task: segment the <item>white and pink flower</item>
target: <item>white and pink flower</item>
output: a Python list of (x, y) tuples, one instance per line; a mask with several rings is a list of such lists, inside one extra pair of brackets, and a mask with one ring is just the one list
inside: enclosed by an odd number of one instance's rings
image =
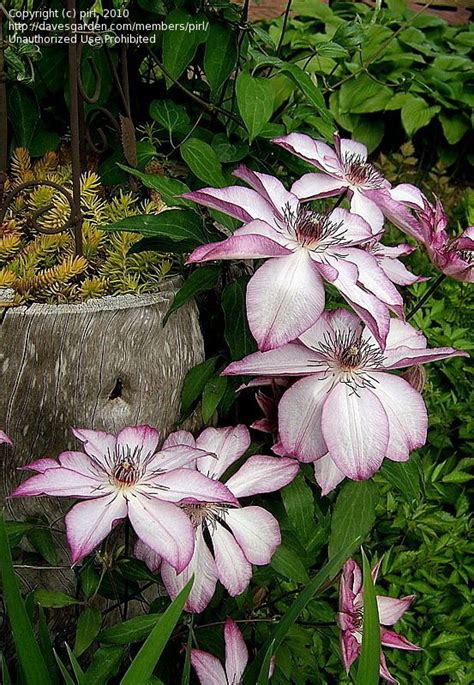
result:
[(124, 428), (117, 436), (105, 432), (83, 429), (73, 429), (73, 433), (84, 445), (84, 452), (66, 451), (59, 455), (58, 460), (47, 458), (37, 460), (24, 468), (36, 473), (13, 491), (12, 497), (36, 496), (43, 495), (78, 498), (85, 500), (72, 508), (65, 518), (67, 536), (73, 563), (77, 563), (96, 548), (120, 520), (128, 517), (139, 539), (180, 572), (189, 564), (194, 552), (194, 530), (190, 520), (179, 504), (192, 505), (201, 502), (230, 506), (239, 504), (234, 496), (223, 484), (187, 467), (205, 453), (193, 446), (178, 442), (166, 445), (158, 451), (160, 433), (152, 427), (144, 425)]
[(322, 314), (325, 303), (324, 280), (333, 285), (362, 318), (383, 347), (388, 332), (390, 311), (403, 318), (403, 302), (401, 296), (373, 254), (362, 246), (376, 237), (368, 223), (358, 215), (338, 207), (328, 214), (315, 211), (306, 205), (302, 205), (296, 195), (287, 191), (279, 180), (269, 175), (256, 172), (242, 166), (234, 174), (245, 181), (252, 187), (234, 186), (223, 188), (207, 188), (186, 194), (187, 198), (209, 207), (220, 210), (244, 222), (244, 226), (236, 230), (232, 236), (223, 241), (199, 246), (191, 255), (188, 262), (192, 263), (223, 259), (269, 259), (252, 275), (247, 290), (247, 312), (250, 328), (261, 350), (274, 349), (294, 339), (310, 328)]
[[(362, 572), (359, 566), (354, 560), (350, 559), (345, 563), (341, 577), (339, 601), (339, 612), (337, 618), (337, 622), (341, 630), (341, 648), (343, 665), (347, 673), (361, 652), (364, 614), (364, 604)], [(393, 647), (404, 650), (417, 651), (421, 649), (394, 631), (388, 629), (387, 626), (392, 626), (399, 621), (415, 599), (414, 595), (407, 596), (400, 599), (378, 595), (377, 600), (379, 619), (381, 626), (381, 642), (383, 646)], [(387, 667), (383, 652), (380, 654), (380, 676), (390, 682), (396, 684), (397, 680), (392, 676)], [(373, 583), (376, 583), (380, 562), (372, 570)]]
[(248, 651), (241, 632), (237, 625), (232, 619), (228, 618), (225, 623), (224, 630), (225, 652), (225, 663), (224, 667), (217, 658), (209, 653), (198, 649), (191, 650), (191, 663), (196, 672), (201, 685), (241, 685), (242, 679), (248, 660)]
[(369, 479), (380, 467), (385, 457), (397, 461), (407, 460), (411, 451), (425, 444), (427, 429), (427, 411), (422, 397), (405, 379), (388, 372), (405, 367), (454, 356), (468, 356), (467, 353), (449, 348), (428, 349), (426, 338), (409, 324), (391, 318), (386, 348), (383, 352), (373, 336), (357, 316), (342, 308), (324, 313), (315, 325), (294, 342), (267, 352), (257, 352), (228, 366), (223, 373), (227, 375), (283, 376), (300, 377), (284, 394), (279, 404), (278, 419), (280, 442), (274, 449), (277, 453), (293, 456), (307, 463), (325, 459), (317, 468), (317, 477), (325, 493), (346, 476), (355, 480)]
[[(136, 551), (137, 556), (145, 561), (152, 570), (160, 568), (164, 584), (171, 597), (176, 597), (194, 573), (195, 579), (186, 606), (187, 611), (202, 612), (213, 597), (218, 579), (232, 597), (241, 594), (249, 584), (252, 573), (252, 565), (267, 565), (281, 541), (278, 521), (262, 507), (253, 505), (236, 508), (224, 502), (206, 503), (182, 503), (182, 509), (192, 522), (195, 534), (195, 544), (194, 553), (188, 566), (180, 573), (170, 562), (149, 554), (142, 546)], [(196, 460), (196, 471), (217, 482), (224, 474), (247, 450), (250, 444), (250, 437), (247, 427), (241, 425), (234, 427), (205, 429), (195, 441), (190, 433), (179, 432), (179, 439), (209, 454)], [(224, 484), (236, 499), (278, 490), (293, 480), (300, 468), (294, 459), (253, 454)], [(213, 550), (208, 547), (206, 539), (209, 535)], [(170, 444), (175, 438), (173, 433), (165, 444)]]

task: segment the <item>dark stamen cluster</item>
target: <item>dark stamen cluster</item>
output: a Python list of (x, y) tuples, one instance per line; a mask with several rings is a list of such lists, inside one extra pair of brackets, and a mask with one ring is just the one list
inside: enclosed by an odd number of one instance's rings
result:
[(332, 333), (326, 333), (323, 340), (316, 349), (316, 350), (338, 362), (344, 370), (367, 369), (380, 369), (384, 360), (384, 356), (381, 350), (374, 344), (367, 340), (363, 339), (359, 333), (351, 330), (348, 330), (343, 332), (339, 331)]
[(344, 156), (344, 172), (347, 179), (355, 185), (361, 185), (370, 186), (373, 188), (380, 188), (383, 184), (383, 176), (372, 164), (364, 160), (363, 158), (356, 154), (352, 154)]
[(115, 481), (121, 484), (126, 485), (130, 485), (136, 482), (138, 475), (138, 470), (134, 464), (130, 462), (125, 460), (125, 461), (120, 462), (114, 467), (112, 475)]
[(300, 205), (295, 213), (288, 203), (284, 208), (283, 213), (287, 229), (292, 236), (303, 246), (315, 249), (324, 244), (339, 244), (343, 242), (346, 231), (343, 227), (343, 222), (338, 223), (331, 221), (330, 215), (316, 212), (305, 206)]

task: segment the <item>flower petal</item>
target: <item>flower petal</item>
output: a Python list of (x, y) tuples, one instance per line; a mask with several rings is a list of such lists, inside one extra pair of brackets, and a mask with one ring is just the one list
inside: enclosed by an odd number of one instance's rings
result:
[(253, 564), (264, 565), (269, 564), (276, 549), (281, 543), (281, 538), (279, 524), (272, 514), (259, 506), (248, 506), (240, 509), (229, 510), (225, 518), (225, 522), (231, 530), (234, 536), (248, 561)]
[(142, 463), (146, 461), (149, 457), (155, 453), (158, 444), (160, 440), (160, 433), (154, 428), (148, 425), (139, 425), (135, 426), (130, 426), (123, 429), (118, 433), (116, 443), (116, 450), (124, 454), (136, 454), (138, 460)]
[(426, 280), (426, 278), (422, 276), (418, 276), (410, 272), (402, 262), (398, 259), (384, 257), (379, 260), (379, 264), (386, 275), (391, 281), (399, 285), (403, 285), (407, 286), (419, 282)]
[(200, 204), (223, 212), (243, 222), (247, 222), (257, 219), (261, 219), (270, 223), (270, 225), (274, 225), (274, 215), (272, 206), (258, 193), (254, 190), (240, 186), (231, 186), (224, 188), (204, 188), (198, 191), (182, 194), (183, 198), (192, 200)]
[(341, 229), (345, 230), (343, 241), (343, 245), (355, 245), (366, 242), (374, 237), (370, 226), (367, 221), (357, 214), (352, 213), (345, 209), (341, 208), (337, 208), (329, 215), (332, 222), (341, 225)]
[(382, 630), (381, 637), (381, 641), (382, 645), (400, 649), (410, 651), (421, 651), (422, 648), (412, 643), (402, 636), (393, 631), (387, 630)]
[(377, 378), (378, 382), (372, 392), (378, 397), (383, 406), (389, 420), (389, 440), (386, 453), (387, 458), (397, 461), (405, 461), (409, 458), (410, 452), (424, 445), (426, 441), (428, 421), (427, 410), (422, 396), (405, 380), (392, 374), (378, 373)]
[(168, 471), (183, 467), (190, 467), (194, 468), (196, 460), (203, 455), (203, 452), (194, 446), (186, 445), (170, 445), (156, 453), (147, 465), (147, 472), (149, 473), (156, 469), (162, 471)]
[(13, 443), (12, 441), (7, 435), (4, 431), (0, 430), (0, 444), (4, 444), (13, 445)]
[(321, 169), (330, 173), (335, 172), (342, 173), (341, 168), (340, 161), (335, 150), (324, 142), (316, 140), (305, 134), (295, 133), (288, 134), (290, 135), (275, 138), (272, 142), (277, 144), (282, 148)]
[(367, 196), (366, 191), (362, 192), (355, 187), (352, 191), (352, 195), (350, 205), (351, 212), (360, 216), (368, 223), (371, 228), (373, 236), (379, 235), (383, 232), (384, 224), (384, 217), (382, 212), (377, 203), (378, 193), (379, 191), (374, 190), (371, 197)]
[(329, 311), (325, 311), (314, 325), (298, 338), (309, 348), (314, 348), (324, 341), (326, 337), (335, 334), (346, 335), (349, 333), (356, 333), (360, 331), (361, 321), (358, 316), (344, 308), (340, 308)]
[(148, 496), (155, 497), (168, 502), (181, 503), (208, 502), (221, 502), (233, 504), (238, 506), (238, 501), (223, 483), (209, 478), (197, 471), (183, 468), (179, 468), (168, 472), (159, 474), (149, 481), (139, 485), (141, 491), (146, 492)]
[(382, 596), (378, 595), (376, 598), (378, 607), (379, 621), (381, 624), (386, 626), (393, 625), (398, 622), (411, 605), (415, 598), (415, 595), (408, 596), (398, 599), (386, 596)]
[(448, 347), (421, 349), (416, 350), (410, 347), (398, 347), (394, 349), (388, 350), (385, 356), (384, 365), (386, 369), (397, 369), (413, 365), (422, 364), (457, 356), (466, 357), (470, 356), (468, 352)]
[[(131, 495), (128, 500), (128, 511), (131, 524), (139, 538), (157, 554), (167, 561), (180, 573), (189, 564), (194, 550), (194, 530), (191, 522), (187, 515), (178, 507), (174, 504), (154, 498), (148, 498), (143, 496)], [(193, 472), (186, 470), (188, 474)]]
[(228, 685), (227, 678), (222, 665), (216, 657), (204, 651), (196, 649), (191, 649), (191, 663), (196, 672), (198, 678), (201, 685)]
[(84, 443), (84, 449), (87, 454), (105, 467), (115, 452), (116, 436), (105, 432), (79, 428), (71, 428), (72, 432), (80, 441)]
[(256, 352), (249, 355), (240, 361), (232, 362), (221, 374), (226, 375), (291, 376), (310, 375), (315, 372), (310, 363), (319, 361), (319, 357), (304, 345), (297, 343), (290, 343), (266, 352)]
[(324, 198), (339, 194), (345, 191), (348, 186), (348, 182), (340, 178), (331, 176), (324, 173), (306, 173), (292, 185), (291, 192), (302, 201), (306, 201), (318, 198)]
[(354, 601), (356, 597), (361, 591), (363, 582), (361, 569), (357, 563), (352, 559), (350, 559), (345, 562), (341, 576), (339, 599), (339, 608), (340, 612), (351, 614), (356, 607), (354, 605)]
[(60, 464), (56, 460), (49, 458), (42, 458), (34, 461), (29, 464), (22, 467), (21, 466), (19, 470), (33, 471), (39, 473), (44, 473), (47, 469), (56, 468), (60, 468)]
[(398, 681), (392, 676), (387, 667), (385, 656), (381, 650), (380, 657), (380, 666), (379, 673), (382, 678), (390, 683), (395, 685), (399, 685)]
[(76, 504), (65, 517), (67, 539), (71, 552), (72, 563), (75, 564), (88, 554), (93, 551), (108, 534), (117, 523), (127, 515), (127, 502), (121, 493), (114, 492), (104, 497)]
[(156, 573), (160, 568), (162, 561), (161, 555), (159, 555), (141, 540), (138, 538), (135, 544), (134, 549), (134, 556), (145, 563), (151, 572)]
[(187, 264), (206, 261), (263, 258), (276, 257), (290, 255), (291, 251), (276, 242), (264, 236), (255, 234), (239, 234), (230, 237), (223, 241), (201, 245), (193, 251), (187, 261)]
[(299, 471), (299, 464), (294, 459), (273, 457), (264, 455), (254, 455), (247, 460), (243, 465), (226, 483), (227, 488), (238, 498), (245, 497), (256, 494), (272, 492), (279, 490), (293, 480)]
[[(340, 470), (348, 477), (354, 480), (364, 480), (370, 478), (381, 466), (389, 441), (389, 422), (381, 402), (372, 391), (365, 387), (358, 388), (357, 393), (345, 383), (338, 383), (330, 392), (322, 410), (322, 433), (331, 457)], [(366, 422), (370, 416), (370, 425)]]
[(345, 259), (356, 265), (358, 272), (358, 281), (366, 290), (370, 292), (379, 300), (384, 303), (402, 319), (404, 316), (404, 309), (403, 300), (400, 294), (394, 285), (387, 277), (374, 256), (363, 250), (352, 247), (344, 248), (345, 255)]
[(62, 467), (49, 469), (30, 478), (19, 486), (11, 493), (10, 497), (35, 496), (44, 495), (85, 498), (96, 498), (109, 493), (110, 489), (108, 482), (97, 478), (86, 475)]
[(393, 348), (403, 347), (407, 347), (415, 349), (422, 349), (427, 347), (427, 342), (426, 338), (421, 331), (415, 329), (412, 325), (407, 322), (402, 321), (398, 319), (391, 319), (389, 332), (387, 338), (387, 347), (386, 351), (387, 355)]
[(320, 458), (329, 451), (321, 430), (321, 419), (324, 404), (328, 397), (333, 381), (332, 377), (327, 377), (322, 373), (299, 381), (290, 387), (284, 394), (280, 402), (278, 411), (280, 439), (287, 455), (296, 456), (300, 461), (307, 462), (314, 461)]
[(248, 651), (241, 632), (236, 623), (231, 619), (227, 617), (224, 628), (225, 650), (225, 667), (228, 683), (238, 685), (241, 681), (244, 671), (248, 661)]
[(247, 427), (242, 424), (234, 427), (220, 428), (208, 428), (203, 431), (197, 439), (196, 443), (198, 447), (209, 455), (199, 459), (197, 463), (197, 467), (200, 472), (209, 478), (218, 479), (227, 469), (231, 465), (245, 453), (249, 447), (251, 442), (250, 434)]
[(219, 578), (221, 582), (232, 597), (241, 594), (246, 588), (251, 580), (252, 572), (252, 566), (246, 558), (242, 550), (230, 532), (218, 523), (211, 532), (215, 560)]
[(178, 430), (168, 435), (164, 442), (162, 446), (162, 450), (171, 447), (182, 445), (186, 445), (191, 447), (195, 447), (195, 439), (191, 432), (183, 430)]
[(361, 646), (351, 632), (347, 630), (346, 631), (342, 631), (340, 640), (341, 648), (341, 652), (344, 669), (348, 674), (352, 665), (359, 655), (360, 654)]
[(339, 469), (331, 458), (328, 453), (313, 463), (315, 479), (321, 489), (321, 495), (324, 496), (333, 490), (345, 477), (344, 473)]
[(233, 173), (234, 176), (243, 180), (251, 186), (263, 198), (274, 207), (275, 212), (283, 216), (283, 209), (287, 206), (294, 211), (298, 206), (298, 198), (293, 194), (285, 189), (284, 185), (274, 176), (254, 171), (244, 165), (240, 165)]
[(325, 297), (322, 279), (305, 249), (286, 256), (269, 260), (252, 276), (247, 288), (247, 311), (250, 328), (261, 350), (264, 351), (278, 347), (295, 339), (311, 326), (320, 316), (324, 307)]
[(218, 577), (214, 559), (203, 537), (202, 525), (196, 529), (195, 546), (193, 556), (187, 567), (179, 575), (169, 563), (163, 562), (161, 570), (162, 579), (166, 589), (171, 598), (174, 599), (185, 586), (194, 573), (194, 581), (190, 594), (185, 605), (185, 610), (194, 613), (202, 612), (208, 605), (214, 595)]
[(368, 153), (367, 148), (364, 144), (351, 139), (340, 138), (338, 132), (334, 136), (335, 147), (340, 156), (343, 160), (356, 157), (361, 159), (359, 160), (363, 162), (367, 160)]
[(58, 456), (59, 466), (100, 481), (108, 480), (108, 476), (105, 470), (86, 454), (82, 452), (70, 451), (65, 451)]

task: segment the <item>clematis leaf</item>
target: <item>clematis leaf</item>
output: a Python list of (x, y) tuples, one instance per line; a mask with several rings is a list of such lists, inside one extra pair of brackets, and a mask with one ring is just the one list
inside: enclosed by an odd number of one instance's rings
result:
[(333, 558), (341, 548), (356, 536), (360, 536), (362, 540), (367, 536), (375, 521), (375, 508), (378, 498), (378, 488), (373, 481), (352, 481), (344, 484), (339, 493), (335, 504), (331, 521), (331, 529), (329, 541), (329, 559)]
[(78, 619), (77, 624), (74, 647), (74, 653), (76, 657), (79, 657), (92, 643), (100, 630), (102, 618), (101, 612), (97, 608), (91, 607), (87, 607), (80, 615)]
[(162, 614), (155, 613), (142, 616), (137, 616), (107, 628), (100, 632), (98, 638), (99, 642), (108, 644), (123, 645), (140, 641), (146, 639), (160, 618)]
[(248, 72), (241, 72), (236, 81), (236, 91), (238, 107), (251, 141), (262, 131), (271, 118), (273, 111), (273, 86), (269, 80), (257, 77), (252, 77)]
[(163, 320), (163, 325), (165, 325), (170, 315), (181, 307), (198, 294), (212, 289), (216, 287), (219, 281), (221, 270), (221, 265), (205, 265), (192, 272), (176, 294)]

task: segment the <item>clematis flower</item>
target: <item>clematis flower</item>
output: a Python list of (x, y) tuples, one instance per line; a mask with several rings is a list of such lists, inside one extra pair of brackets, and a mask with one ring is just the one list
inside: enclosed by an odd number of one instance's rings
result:
[(11, 440), (6, 434), (4, 431), (0, 430), (0, 444), (5, 443), (3, 444), (7, 444), (11, 446), (13, 444)]
[[(237, 509), (225, 503), (182, 503), (182, 510), (189, 516), (195, 531), (195, 547), (193, 556), (188, 566), (180, 573), (166, 560), (161, 561), (161, 572), (163, 583), (173, 599), (187, 583), (193, 573), (195, 578), (186, 606), (187, 611), (202, 612), (213, 597), (218, 579), (233, 597), (243, 592), (250, 582), (253, 565), (267, 565), (281, 540), (278, 522), (272, 515), (260, 506), (245, 506)], [(205, 429), (196, 440), (188, 433), (186, 438), (189, 444), (207, 452), (208, 456), (197, 458), (196, 465), (197, 471), (217, 482), (228, 468), (245, 453), (250, 444), (250, 437), (247, 427), (240, 425), (236, 427)], [(226, 482), (226, 488), (237, 498), (279, 490), (293, 480), (300, 468), (295, 460), (254, 454)], [(151, 570), (157, 570), (161, 560), (149, 556), (139, 549), (139, 557), (147, 563)], [(213, 552), (208, 548), (206, 537), (210, 536)]]
[(201, 685), (240, 685), (242, 681), (242, 677), (248, 662), (248, 651), (241, 632), (237, 625), (232, 619), (228, 618), (225, 623), (224, 629), (225, 651), (225, 668), (216, 657), (204, 651), (197, 649), (191, 649), (191, 663), (196, 672)]
[(220, 189), (206, 188), (183, 196), (206, 206), (218, 209), (246, 223), (225, 241), (200, 246), (189, 256), (188, 263), (225, 259), (269, 258), (252, 276), (247, 288), (247, 314), (250, 328), (261, 350), (273, 349), (296, 338), (315, 323), (324, 309), (325, 299), (323, 279), (335, 286), (346, 300), (360, 315), (382, 346), (388, 333), (389, 309), (403, 318), (403, 302), (400, 294), (372, 254), (360, 246), (375, 238), (368, 223), (359, 216), (339, 207), (326, 215), (301, 204), (295, 195), (287, 191), (277, 178), (241, 167), (233, 173), (253, 187), (232, 186)]
[(237, 505), (237, 500), (223, 484), (210, 479), (198, 472), (185, 467), (204, 453), (192, 446), (176, 443), (157, 451), (160, 436), (158, 431), (146, 425), (123, 428), (116, 436), (103, 432), (84, 429), (73, 429), (73, 433), (84, 445), (84, 452), (66, 451), (59, 455), (58, 461), (48, 458), (35, 461), (26, 468), (37, 473), (14, 490), (12, 497), (47, 495), (78, 498), (86, 500), (75, 505), (66, 516), (66, 530), (73, 563), (77, 562), (96, 548), (119, 521), (127, 516), (138, 537), (179, 571), (185, 568), (194, 553), (194, 531), (189, 519), (178, 504), (203, 502)]
[(411, 285), (415, 283), (428, 280), (425, 276), (417, 276), (411, 273), (400, 260), (399, 257), (411, 254), (416, 248), (405, 243), (393, 247), (384, 245), (378, 241), (374, 240), (363, 246), (369, 253), (374, 256), (378, 264), (385, 274), (393, 283), (403, 286)]
[[(354, 560), (350, 559), (345, 563), (341, 577), (339, 603), (339, 610), (337, 622), (341, 630), (341, 647), (343, 664), (347, 673), (361, 652), (364, 610), (363, 584), (361, 570), (359, 566)], [(383, 646), (393, 647), (404, 650), (419, 651), (421, 648), (412, 643), (394, 631), (388, 629), (387, 626), (392, 626), (397, 623), (410, 606), (415, 598), (414, 594), (400, 599), (378, 595), (377, 600), (378, 610), (381, 633), (381, 642)], [(381, 651), (380, 662), (380, 676), (390, 682), (396, 684), (397, 680), (392, 676), (387, 667), (384, 655)], [(376, 583), (380, 562), (372, 569), (372, 577)]]
[(425, 336), (410, 325), (399, 320), (391, 319), (386, 349), (382, 351), (371, 334), (356, 315), (344, 309), (338, 309), (324, 314), (314, 326), (294, 342), (272, 351), (255, 353), (226, 367), (223, 375), (294, 376), (301, 377), (283, 395), (278, 408), (280, 444), (276, 446), (277, 453), (293, 456), (305, 462), (316, 461), (328, 455), (342, 474), (354, 480), (368, 479), (380, 468), (384, 457), (397, 461), (407, 460), (411, 451), (425, 444), (427, 428), (427, 412), (422, 396), (404, 379), (388, 372), (405, 367), (454, 356), (469, 356), (464, 352), (447, 347), (428, 349)]
[(341, 139), (338, 133), (334, 134), (334, 147), (304, 134), (292, 133), (287, 136), (276, 138), (272, 141), (286, 150), (313, 165), (323, 173), (308, 173), (293, 184), (291, 191), (302, 201), (332, 196), (347, 191), (351, 201), (351, 211), (363, 217), (371, 226), (375, 233), (381, 233), (383, 229), (384, 217), (377, 201), (384, 188), (389, 197), (391, 185), (376, 168), (367, 160), (368, 152), (365, 145), (349, 139)]

